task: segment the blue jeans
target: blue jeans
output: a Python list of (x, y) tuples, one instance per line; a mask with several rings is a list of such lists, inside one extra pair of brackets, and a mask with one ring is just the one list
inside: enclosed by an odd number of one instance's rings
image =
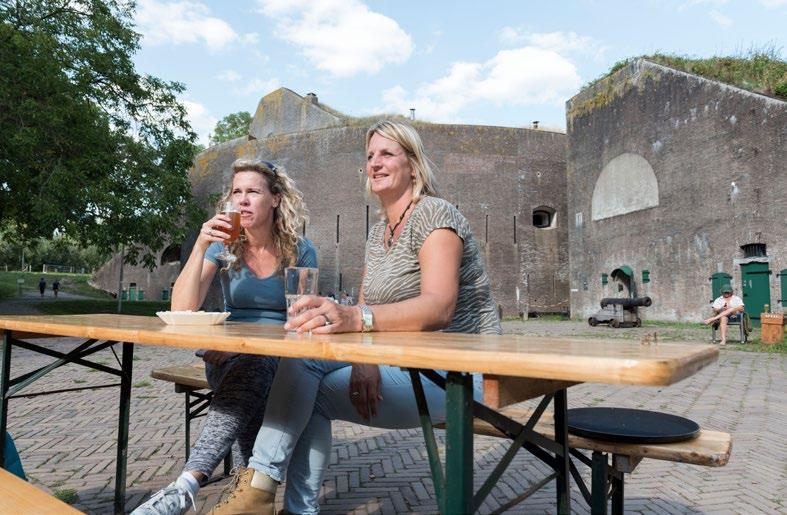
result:
[[(271, 389), (262, 426), (257, 436), (249, 466), (280, 482), (286, 479), (284, 507), (289, 513), (319, 513), (319, 492), (326, 469), (329, 463), (332, 443), (331, 420), (342, 420), (375, 427), (394, 429), (414, 428), (421, 425), (409, 373), (397, 367), (380, 366), (382, 399), (378, 405), (378, 415), (371, 420), (362, 419), (350, 401), (349, 382), (351, 370), (351, 363), (281, 358)], [(433, 423), (445, 421), (445, 392), (425, 378), (422, 382)], [(482, 383), (481, 376), (477, 374), (474, 378), (474, 398), (481, 399)]]

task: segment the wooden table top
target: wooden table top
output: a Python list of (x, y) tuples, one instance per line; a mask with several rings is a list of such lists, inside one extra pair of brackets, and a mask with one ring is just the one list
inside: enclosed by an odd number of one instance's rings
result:
[(435, 332), (352, 333), (329, 335), (299, 335), (286, 332), (282, 326), (267, 324), (228, 323), (211, 326), (182, 326), (166, 325), (159, 318), (124, 315), (92, 314), (38, 316), (0, 315), (0, 329), (12, 330), (18, 338), (25, 332), (188, 348), (204, 348), (235, 352), (436, 369), (581, 382), (647, 385), (668, 385), (690, 376), (718, 358), (718, 349), (710, 345), (667, 343), (645, 345), (635, 342), (573, 338), (537, 337), (518, 335), (481, 335)]

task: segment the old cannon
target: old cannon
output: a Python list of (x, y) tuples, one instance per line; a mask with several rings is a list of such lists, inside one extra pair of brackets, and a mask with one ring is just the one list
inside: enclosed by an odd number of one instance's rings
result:
[(621, 327), (641, 327), (641, 320), (638, 315), (638, 309), (640, 306), (647, 307), (651, 305), (652, 301), (650, 297), (646, 296), (645, 297), (625, 298), (603, 298), (601, 301), (601, 310), (589, 317), (588, 322), (591, 326), (595, 326), (601, 323), (607, 323), (612, 327), (616, 328)]

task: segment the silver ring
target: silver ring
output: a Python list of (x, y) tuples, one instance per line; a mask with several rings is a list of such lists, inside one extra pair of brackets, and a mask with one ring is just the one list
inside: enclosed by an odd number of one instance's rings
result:
[(356, 397), (360, 395), (360, 392), (356, 391), (352, 392), (351, 395), (352, 397)]
[(324, 325), (327, 326), (331, 325), (332, 323), (330, 319), (329, 319), (327, 315), (323, 314), (323, 318), (324, 317), (326, 322), (325, 323)]

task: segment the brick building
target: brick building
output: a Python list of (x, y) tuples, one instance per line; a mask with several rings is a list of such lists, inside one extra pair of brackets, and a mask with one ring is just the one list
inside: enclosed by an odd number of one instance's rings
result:
[(654, 303), (642, 313), (649, 319), (696, 322), (709, 314), (709, 302), (727, 280), (744, 300), (751, 317), (758, 318), (763, 306), (787, 298), (783, 287), (787, 265), (787, 153), (787, 103), (640, 59), (578, 94), (567, 103), (569, 247), (571, 314), (576, 317), (587, 317), (598, 309), (601, 298), (630, 294), (619, 280), (627, 275), (611, 271), (629, 271), (637, 294), (652, 296)]

